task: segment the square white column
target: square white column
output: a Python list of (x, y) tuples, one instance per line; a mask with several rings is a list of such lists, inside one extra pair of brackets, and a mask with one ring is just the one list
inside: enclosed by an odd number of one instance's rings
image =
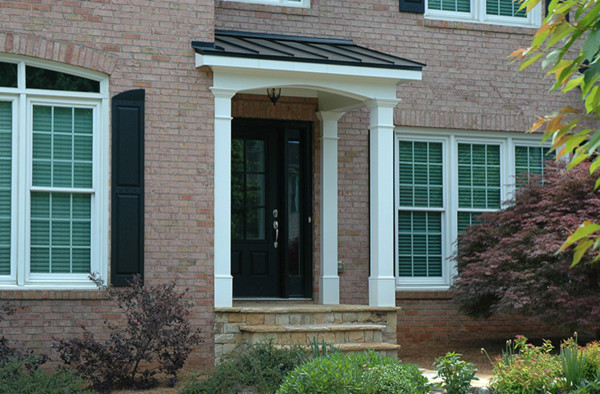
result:
[(320, 248), (321, 274), (319, 278), (319, 303), (324, 304), (339, 304), (340, 300), (338, 268), (337, 264), (338, 260), (338, 137), (338, 121), (344, 112), (318, 112), (317, 115), (321, 122), (322, 141), (321, 148), (321, 201)]
[(369, 289), (369, 305), (382, 307), (395, 306), (394, 246), (394, 136), (393, 110), (399, 99), (374, 99), (368, 103), (370, 111), (370, 221), (370, 266)]
[(231, 307), (233, 295), (233, 279), (231, 273), (231, 139), (231, 98), (236, 94), (235, 90), (211, 88), (214, 99), (214, 307)]

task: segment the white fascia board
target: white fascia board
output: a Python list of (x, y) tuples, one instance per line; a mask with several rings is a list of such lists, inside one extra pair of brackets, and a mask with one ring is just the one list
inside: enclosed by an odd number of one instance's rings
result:
[(366, 67), (303, 62), (297, 62), (270, 60), (250, 58), (240, 58), (223, 56), (196, 54), (196, 67), (206, 66), (213, 67), (220, 67), (261, 70), (271, 72), (276, 71), (317, 74), (356, 77), (380, 78), (390, 80), (394, 80), (398, 83), (404, 80), (417, 81), (422, 80), (422, 72), (414, 70), (406, 70), (372, 67)]
[(399, 81), (395, 79), (364, 77), (309, 72), (283, 71), (272, 71), (261, 69), (248, 69), (229, 67), (213, 66), (213, 87), (238, 91), (238, 92), (249, 91), (271, 87), (289, 87), (309, 89), (332, 93), (361, 101), (376, 98), (396, 98), (396, 86)]

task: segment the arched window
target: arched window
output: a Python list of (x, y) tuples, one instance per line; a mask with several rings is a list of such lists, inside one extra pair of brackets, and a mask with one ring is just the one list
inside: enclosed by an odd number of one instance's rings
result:
[(107, 274), (108, 190), (108, 78), (104, 75), (70, 67), (16, 57), (0, 55), (0, 288), (89, 288), (93, 286), (87, 278), (89, 272), (99, 272), (104, 278)]

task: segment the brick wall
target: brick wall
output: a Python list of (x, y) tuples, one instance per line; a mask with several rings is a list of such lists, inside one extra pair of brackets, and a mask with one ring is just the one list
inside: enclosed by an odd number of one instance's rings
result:
[[(189, 287), (189, 297), (195, 302), (193, 324), (202, 329), (205, 342), (194, 355), (191, 364), (210, 365), (213, 359), (212, 329), (213, 325), (212, 289), (213, 143), (213, 97), (208, 89), (212, 80), (209, 70), (195, 69), (191, 40), (211, 41), (214, 33), (214, 2), (210, 0), (122, 0), (110, 1), (58, 0), (53, 2), (19, 1), (0, 1), (0, 54), (23, 55), (102, 72), (110, 76), (110, 96), (134, 88), (146, 89), (145, 224), (145, 277), (148, 284), (176, 280), (180, 290)], [(102, 320), (115, 318), (114, 309), (95, 292), (43, 291), (2, 291), (2, 299), (13, 299), (20, 311), (0, 325), (1, 329), (16, 345), (31, 346), (35, 351), (49, 353), (50, 337), (76, 334), (80, 332), (79, 324), (85, 323), (90, 330), (100, 332)]]
[(510, 339), (517, 335), (524, 335), (529, 338), (565, 337), (573, 334), (556, 326), (551, 327), (534, 319), (530, 319), (517, 315), (511, 315), (493, 316), (488, 319), (480, 318), (470, 318), (460, 313), (452, 301), (449, 291), (409, 291), (397, 293), (396, 304), (400, 308), (397, 325), (398, 343), (414, 343), (427, 341), (460, 339), (464, 340), (479, 339)]

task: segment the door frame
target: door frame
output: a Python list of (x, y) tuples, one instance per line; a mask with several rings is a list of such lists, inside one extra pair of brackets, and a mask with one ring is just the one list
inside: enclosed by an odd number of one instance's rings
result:
[[(301, 180), (301, 186), (304, 190), (299, 201), (302, 216), (300, 222), (301, 237), (304, 241), (300, 247), (300, 256), (303, 256), (300, 266), (300, 270), (304, 274), (299, 283), (293, 283), (294, 279), (289, 274), (289, 264), (286, 257), (283, 258), (279, 281), (280, 285), (280, 296), (272, 299), (313, 299), (313, 281), (313, 185), (313, 123), (306, 121), (295, 121), (272, 119), (235, 117), (232, 121), (232, 136), (243, 134), (243, 128), (249, 126), (253, 129), (252, 133), (256, 134), (256, 129), (269, 129), (278, 134), (278, 149), (284, 149), (277, 155), (281, 157), (281, 165), (286, 165), (287, 144), (283, 139), (295, 131), (305, 143), (301, 145), (302, 150), (300, 154), (301, 167), (306, 175)], [(278, 171), (276, 176), (279, 177), (278, 183), (282, 186), (281, 195), (281, 213), (288, 213), (288, 184), (284, 177), (285, 171)], [(281, 229), (281, 239), (285, 241), (280, 247), (287, 247), (288, 237), (287, 230)], [(273, 297), (243, 297), (237, 296), (233, 299), (247, 300), (252, 299), (269, 299)], [(267, 217), (271, 219), (271, 212), (267, 209)], [(292, 288), (299, 289), (299, 292), (291, 292)], [(282, 256), (287, 256), (284, 252), (280, 252)], [(267, 184), (271, 183), (268, 179)]]

